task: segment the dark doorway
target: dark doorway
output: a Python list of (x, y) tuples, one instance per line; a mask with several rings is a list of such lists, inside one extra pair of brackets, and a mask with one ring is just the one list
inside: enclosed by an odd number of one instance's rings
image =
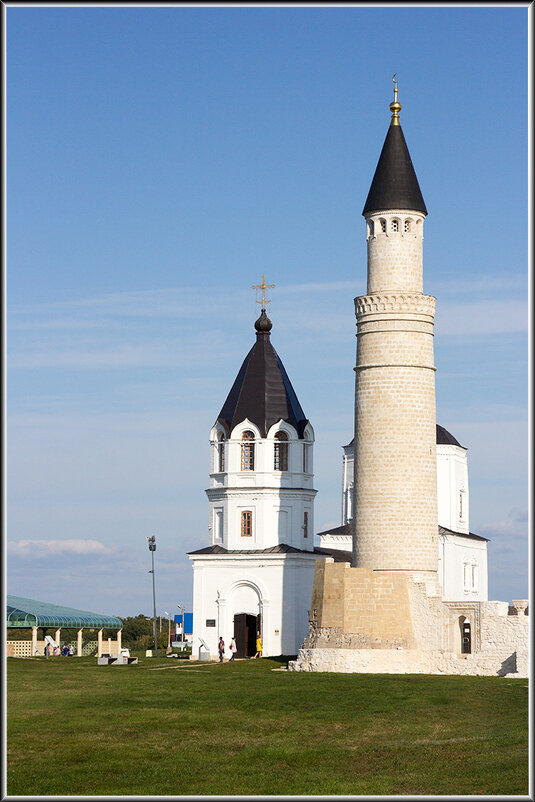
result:
[(462, 625), (462, 636), (461, 653), (466, 654), (471, 654), (471, 627), (470, 622), (464, 621)]
[(257, 616), (245, 613), (241, 613), (234, 616), (234, 634), (236, 641), (237, 648), (236, 657), (239, 658), (253, 657), (256, 652), (256, 637), (260, 627), (260, 615)]

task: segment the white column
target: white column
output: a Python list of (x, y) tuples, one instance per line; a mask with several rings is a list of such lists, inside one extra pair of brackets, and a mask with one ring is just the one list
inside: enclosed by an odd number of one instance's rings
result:
[[(260, 608), (261, 614), (261, 636), (263, 648), (263, 656), (270, 656), (273, 652), (273, 644), (275, 640), (275, 637), (271, 630), (270, 611), (270, 601), (266, 600), (261, 600)], [(279, 641), (281, 636), (279, 634)]]
[(82, 634), (83, 630), (79, 629), (77, 633), (77, 656), (80, 657), (82, 656)]
[(122, 635), (122, 631), (121, 629), (117, 631), (117, 643), (118, 651), (119, 655), (121, 653)]
[(56, 631), (54, 639), (58, 646), (60, 645), (61, 632), (61, 628), (58, 628)]
[(32, 627), (32, 656), (35, 655), (37, 648), (37, 634), (38, 628), (36, 627)]
[(101, 657), (102, 653), (102, 634), (103, 630), (101, 628), (98, 632), (98, 640), (97, 653), (97, 657)]

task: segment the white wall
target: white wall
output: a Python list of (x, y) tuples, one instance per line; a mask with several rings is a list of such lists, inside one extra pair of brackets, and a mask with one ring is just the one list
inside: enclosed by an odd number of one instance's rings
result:
[[(314, 499), (316, 492), (313, 488), (313, 452), (314, 432), (309, 423), (305, 430), (305, 439), (300, 439), (293, 427), (282, 420), (272, 426), (266, 437), (261, 439), (259, 429), (246, 419), (231, 431), (231, 437), (225, 440), (225, 471), (218, 472), (218, 435), (225, 433), (218, 423), (211, 431), (210, 485), (207, 494), (209, 499), (208, 542), (212, 545), (218, 544), (230, 550), (263, 549), (283, 543), (305, 550), (314, 550)], [(288, 436), (288, 471), (274, 470), (275, 433), (283, 430)], [(254, 470), (241, 471), (241, 436), (246, 429), (254, 432)], [(244, 511), (252, 512), (252, 536), (243, 537), (241, 531), (241, 516)], [(307, 448), (307, 465), (303, 471), (303, 448)], [(305, 511), (308, 515), (308, 537), (304, 531)], [(220, 520), (223, 522), (222, 537), (218, 537)]]
[[(217, 644), (221, 634), (227, 647), (233, 635), (233, 620), (235, 614), (244, 612), (254, 615), (262, 614), (263, 655), (296, 654), (308, 632), (308, 613), (310, 609), (315, 559), (312, 555), (268, 554), (264, 555), (191, 555), (194, 569), (193, 620), (193, 657), (197, 657), (201, 637), (205, 640), (214, 659), (217, 655)], [(216, 627), (206, 627), (206, 619), (216, 620)]]
[(453, 445), (437, 445), (437, 488), (438, 520), (439, 524), (454, 531), (469, 533), (469, 493), (467, 455), (466, 449)]
[(439, 564), (438, 573), (444, 601), (457, 601), (468, 600), (487, 601), (488, 597), (487, 562), (487, 545), (486, 541), (451, 534), (445, 535), (439, 534)]

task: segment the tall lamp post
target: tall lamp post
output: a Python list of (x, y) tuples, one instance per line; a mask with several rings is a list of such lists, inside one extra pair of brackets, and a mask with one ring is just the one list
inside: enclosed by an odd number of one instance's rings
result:
[(152, 573), (153, 593), (153, 629), (155, 645), (155, 656), (158, 657), (157, 627), (156, 620), (156, 609), (155, 586), (154, 557), (154, 552), (156, 548), (155, 536), (146, 538), (152, 558), (152, 570), (148, 573)]

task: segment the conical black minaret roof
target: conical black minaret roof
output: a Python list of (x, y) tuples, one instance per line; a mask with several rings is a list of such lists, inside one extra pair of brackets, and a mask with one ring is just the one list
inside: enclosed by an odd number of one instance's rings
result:
[(281, 419), (289, 423), (297, 430), (299, 437), (303, 437), (304, 430), (308, 422), (301, 407), (281, 360), (270, 342), (270, 332), (272, 325), (263, 308), (261, 316), (255, 323), (257, 341), (246, 357), (217, 419), (229, 436), (233, 428), (247, 418), (259, 428), (262, 437), (266, 437), (271, 426)]
[(418, 182), (398, 117), (394, 114), (386, 136), (369, 192), (363, 211), (363, 215), (376, 211), (395, 209), (411, 210), (421, 212), (427, 216), (427, 211)]

